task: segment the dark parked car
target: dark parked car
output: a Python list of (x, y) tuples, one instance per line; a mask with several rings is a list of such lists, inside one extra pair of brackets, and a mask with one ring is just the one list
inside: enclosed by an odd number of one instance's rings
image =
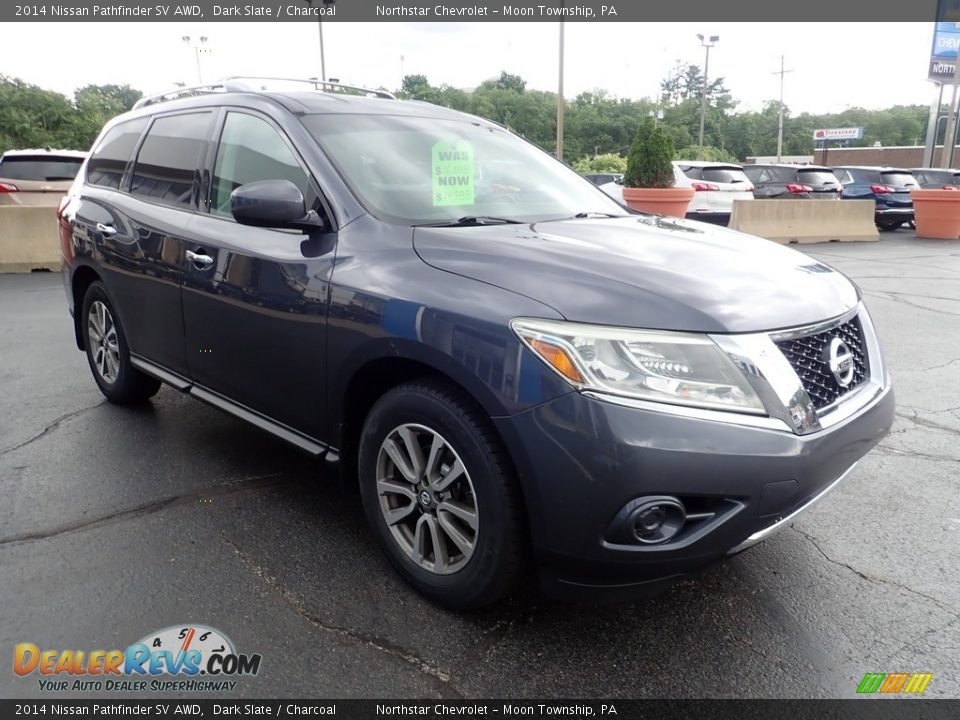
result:
[(865, 167), (848, 166), (832, 168), (843, 187), (841, 199), (871, 200), (875, 202), (875, 222), (881, 230), (895, 230), (905, 223), (913, 221), (913, 205), (909, 190), (919, 185), (909, 170), (886, 167)]
[(59, 212), (66, 293), (77, 338), (101, 392), (114, 403), (146, 402), (163, 383), (252, 423), (315, 456), (339, 463), (345, 478), (357, 483), (370, 527), (392, 564), (409, 583), (436, 602), (459, 608), (478, 607), (505, 595), (535, 562), (544, 586), (560, 595), (623, 598), (652, 592), (771, 536), (842, 481), (891, 426), (895, 401), (873, 326), (856, 285), (825, 264), (774, 243), (691, 221), (629, 213), (563, 164), (493, 122), (424, 103), (338, 93), (253, 91), (234, 79), (216, 90), (153, 98), (108, 123)]
[(754, 186), (753, 194), (756, 199), (819, 199), (832, 200), (839, 199), (842, 188), (837, 178), (829, 168), (807, 165), (773, 164), (743, 165), (743, 170)]
[(924, 188), (956, 188), (960, 189), (960, 170), (953, 169), (921, 168), (917, 168), (910, 171), (919, 185)]

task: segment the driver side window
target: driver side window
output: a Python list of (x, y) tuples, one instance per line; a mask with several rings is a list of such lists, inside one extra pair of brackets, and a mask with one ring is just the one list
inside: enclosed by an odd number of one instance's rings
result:
[(231, 217), (230, 194), (239, 186), (254, 181), (284, 179), (289, 180), (301, 190), (310, 208), (312, 193), (307, 175), (283, 138), (269, 123), (259, 117), (239, 112), (228, 112), (221, 135), (214, 171), (209, 208), (211, 213)]

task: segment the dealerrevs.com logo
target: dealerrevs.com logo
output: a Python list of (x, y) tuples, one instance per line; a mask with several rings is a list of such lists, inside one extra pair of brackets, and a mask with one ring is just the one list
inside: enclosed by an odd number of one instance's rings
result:
[(232, 678), (240, 676), (255, 676), (260, 670), (261, 654), (238, 654), (233, 644), (224, 634), (212, 628), (199, 625), (170, 626), (151, 634), (122, 650), (70, 650), (42, 649), (35, 643), (18, 643), (14, 649), (13, 672), (23, 678), (37, 673), (40, 691), (67, 691), (126, 692), (147, 691), (232, 691), (238, 682)]

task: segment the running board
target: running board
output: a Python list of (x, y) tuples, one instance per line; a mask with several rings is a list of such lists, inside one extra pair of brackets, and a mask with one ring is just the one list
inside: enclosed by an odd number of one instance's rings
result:
[(192, 382), (186, 378), (163, 368), (151, 362), (131, 353), (130, 360), (132, 365), (143, 372), (156, 378), (180, 391), (188, 391), (192, 385)]
[(143, 372), (156, 378), (178, 390), (185, 392), (197, 399), (220, 409), (253, 425), (315, 456), (326, 458), (329, 454), (331, 459), (339, 457), (336, 450), (297, 431), (216, 393), (194, 384), (189, 379), (167, 370), (147, 360), (131, 354), (131, 364)]

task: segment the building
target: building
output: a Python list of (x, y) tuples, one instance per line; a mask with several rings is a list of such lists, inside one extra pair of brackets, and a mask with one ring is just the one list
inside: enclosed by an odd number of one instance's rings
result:
[[(891, 146), (889, 147), (829, 147), (825, 150), (820, 148), (815, 149), (813, 159), (815, 164), (833, 166), (849, 165), (858, 166), (886, 166), (906, 168), (923, 167), (924, 146)], [(939, 167), (942, 145), (935, 148), (933, 166)], [(955, 162), (959, 161), (955, 155)]]

